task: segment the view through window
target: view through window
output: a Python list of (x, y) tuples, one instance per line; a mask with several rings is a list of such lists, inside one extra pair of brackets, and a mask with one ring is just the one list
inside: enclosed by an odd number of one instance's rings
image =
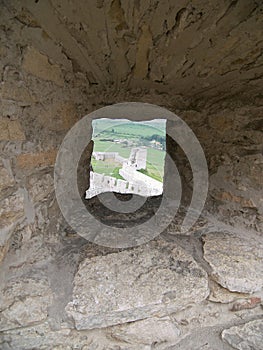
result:
[(137, 122), (124, 119), (113, 119), (101, 118), (92, 121), (94, 147), (91, 161), (90, 174), (90, 186), (86, 193), (86, 199), (91, 198), (100, 193), (107, 192), (132, 193), (147, 197), (162, 194), (163, 189), (164, 162), (166, 150), (166, 119), (156, 119), (149, 121)]

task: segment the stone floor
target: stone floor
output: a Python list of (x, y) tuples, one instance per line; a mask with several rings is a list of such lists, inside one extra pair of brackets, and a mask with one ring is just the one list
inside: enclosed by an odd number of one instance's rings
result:
[[(191, 231), (183, 234), (178, 229), (181, 218), (180, 214), (167, 229), (157, 238), (143, 245), (127, 249), (114, 249), (102, 247), (89, 242), (67, 229), (57, 238), (52, 241), (49, 235), (26, 237), (20, 245), (13, 244), (1, 267), (0, 281), (1, 285), (0, 306), (0, 348), (4, 350), (31, 350), (35, 349), (92, 350), (234, 350), (263, 350), (263, 307), (261, 299), (263, 295), (263, 236), (255, 232), (243, 232), (214, 221), (207, 217), (201, 217)], [(143, 209), (133, 215), (115, 214), (107, 210), (102, 211), (96, 198), (88, 203), (89, 210), (102, 219), (110, 226), (128, 224), (132, 226), (136, 222), (142, 222), (154, 214), (159, 202), (158, 198), (146, 202)]]

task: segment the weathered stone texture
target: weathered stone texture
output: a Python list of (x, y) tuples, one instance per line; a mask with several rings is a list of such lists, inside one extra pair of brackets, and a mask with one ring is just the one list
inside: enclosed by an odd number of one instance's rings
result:
[(48, 57), (42, 54), (32, 47), (28, 47), (23, 59), (22, 68), (29, 73), (44, 80), (48, 80), (52, 81), (58, 85), (62, 87), (64, 83), (63, 76), (61, 70), (59, 66), (50, 64), (48, 60)]
[(215, 232), (206, 235), (202, 238), (204, 242), (204, 258), (212, 268), (212, 276), (219, 284), (233, 292), (250, 293), (261, 290), (263, 287), (263, 267), (262, 263), (263, 255), (263, 245), (262, 238), (258, 235), (250, 233), (249, 235), (245, 234), (235, 234)]
[(237, 326), (232, 327), (223, 331), (222, 334), (222, 338), (228, 343), (235, 349), (242, 350), (246, 350), (250, 349), (257, 350), (261, 350), (263, 342), (263, 320), (255, 320), (250, 322)]
[(5, 189), (11, 187), (15, 184), (15, 181), (11, 171), (11, 168), (10, 163), (8, 159), (1, 159), (0, 162), (0, 192)]
[[(262, 298), (262, 232), (263, 227), (262, 176), (263, 167), (262, 148), (263, 109), (262, 104), (262, 2), (258, 0), (236, 1), (167, 1), (110, 0), (79, 1), (78, 6), (72, 1), (1, 1), (0, 70), (0, 153), (0, 257), (1, 267), (0, 348), (4, 350), (65, 350), (157, 350), (178, 349), (218, 350), (231, 347), (242, 350), (262, 348), (262, 322), (258, 319), (223, 331), (224, 345), (219, 335), (221, 329), (262, 316), (259, 296), (245, 294), (257, 291)], [(153, 242), (138, 248), (120, 251), (101, 250), (93, 244), (90, 252), (81, 248), (86, 242), (69, 229), (63, 220), (54, 197), (53, 168), (59, 146), (69, 128), (81, 117), (97, 108), (122, 101), (141, 101), (163, 106), (178, 114), (193, 130), (204, 149), (210, 172), (210, 185), (206, 209), (221, 222), (233, 225), (236, 231), (242, 225), (242, 234), (211, 232), (207, 218), (187, 232), (189, 240), (184, 245), (187, 253), (173, 243)], [(183, 188), (192, 191), (192, 173), (186, 158), (182, 157), (174, 142), (170, 151), (178, 162)], [(89, 176), (85, 167), (89, 162), (91, 149), (82, 155), (78, 171), (80, 193), (84, 193)], [(166, 230), (175, 238), (180, 232), (180, 217)], [(192, 257), (197, 259), (218, 284), (208, 284), (208, 277)], [(204, 233), (204, 260), (198, 240)], [(108, 215), (105, 219), (112, 224), (117, 217)], [(123, 222), (134, 223), (127, 214)], [(191, 237), (197, 242), (190, 250)], [(145, 213), (137, 212), (137, 218), (143, 218)], [(185, 238), (182, 234), (177, 242), (182, 243)], [(108, 229), (101, 233), (108, 236)], [(108, 328), (87, 330), (96, 327)], [(156, 209), (147, 207), (148, 212)]]
[(163, 242), (152, 242), (141, 247), (117, 253), (87, 259), (82, 263), (74, 280), (73, 300), (67, 305), (66, 312), (74, 318), (77, 329), (89, 329), (101, 327), (143, 319), (150, 316), (163, 316), (168, 313), (175, 312), (193, 303), (197, 303), (206, 298), (209, 293), (206, 274), (189, 255), (177, 247)]
[(20, 279), (11, 279), (7, 285), (2, 286), (0, 303), (1, 302), (0, 330), (2, 331), (22, 326), (26, 326), (47, 319), (48, 307), (51, 305), (53, 296), (47, 281), (43, 279), (25, 278)]
[(14, 224), (15, 222), (23, 217), (25, 213), (24, 210), (24, 196), (22, 192), (20, 191), (21, 192), (17, 192), (1, 201), (0, 210), (0, 228), (3, 228), (2, 229), (6, 226), (10, 226)]
[(19, 121), (15, 120), (10, 120), (10, 119), (6, 117), (4, 118), (0, 118), (0, 140), (3, 141), (9, 141), (7, 140), (16, 141), (24, 141), (25, 139), (25, 135), (22, 129), (22, 127)]
[(29, 154), (22, 154), (17, 157), (17, 163), (18, 167), (26, 169), (34, 168), (39, 167), (47, 167), (52, 166), (54, 165), (57, 153), (57, 150), (53, 149), (49, 150), (51, 151)]
[(150, 318), (117, 326), (109, 327), (108, 333), (110, 336), (121, 341), (132, 344), (143, 344), (147, 345), (158, 344), (163, 344), (169, 345), (169, 343), (174, 343), (178, 338), (180, 334), (180, 330), (176, 326), (169, 317), (165, 317), (161, 318)]
[(35, 203), (47, 200), (49, 196), (49, 195), (53, 193), (54, 189), (53, 177), (48, 173), (49, 174), (42, 174), (39, 176), (35, 176), (30, 178), (28, 182), (29, 191), (29, 195), (33, 202)]

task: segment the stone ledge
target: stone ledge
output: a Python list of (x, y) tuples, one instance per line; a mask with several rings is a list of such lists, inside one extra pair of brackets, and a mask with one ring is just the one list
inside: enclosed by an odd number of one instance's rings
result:
[(204, 248), (204, 259), (208, 262), (212, 269), (212, 275), (216, 282), (225, 288), (233, 292), (248, 293), (259, 291), (263, 288), (263, 268), (262, 264), (263, 254), (263, 242), (261, 237), (252, 233), (238, 234), (214, 232), (203, 236)]
[(153, 241), (145, 245), (134, 249), (92, 258), (84, 260), (80, 266), (74, 280), (74, 288), (72, 301), (67, 305), (66, 310), (69, 315), (73, 317), (77, 330), (105, 327), (142, 319), (152, 316), (161, 317), (184, 308), (192, 304), (201, 302), (208, 296), (209, 292), (206, 272), (200, 268), (193, 258), (180, 248), (162, 241)]
[(255, 320), (246, 323), (242, 325), (232, 327), (223, 331), (222, 334), (222, 338), (235, 349), (242, 350), (249, 349), (258, 350), (262, 350), (263, 338), (263, 319)]

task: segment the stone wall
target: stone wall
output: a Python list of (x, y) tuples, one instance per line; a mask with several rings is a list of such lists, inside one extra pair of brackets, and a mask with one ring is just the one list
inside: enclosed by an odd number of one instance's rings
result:
[(51, 234), (56, 235), (56, 231), (51, 232), (60, 222), (60, 215), (54, 199), (53, 168), (59, 146), (67, 130), (82, 116), (86, 113), (88, 107), (86, 91), (88, 85), (84, 74), (74, 72), (71, 61), (64, 54), (60, 46), (54, 42), (25, 9), (20, 7), (11, 11), (2, 5), (1, 14), (1, 86), (0, 147), (1, 156), (0, 163), (1, 183), (0, 187), (1, 213), (1, 236), (0, 247), (2, 259), (8, 248), (19, 244), (35, 235), (47, 236)]
[[(262, 340), (262, 184), (262, 5), (261, 1), (168, 1), (80, 1), (78, 7), (70, 1), (13, 1), (1, 1), (0, 71), (1, 83), (0, 150), (0, 305), (0, 348), (6, 350), (58, 349), (75, 350), (153, 350), (189, 349), (196, 350), (261, 348)], [(53, 174), (57, 151), (65, 134), (78, 119), (97, 108), (122, 101), (141, 101), (163, 106), (177, 114), (192, 128), (203, 148), (208, 162), (210, 186), (204, 214), (189, 232), (180, 232), (180, 214), (159, 238), (142, 246), (123, 250), (100, 247), (81, 238), (64, 221), (55, 200)], [(168, 151), (177, 164), (182, 179), (184, 207), (189, 204), (193, 183), (189, 164), (182, 150), (168, 137)], [(134, 219), (131, 215), (113, 214), (92, 201), (91, 208), (109, 227), (115, 223), (132, 226)], [(89, 176), (85, 168), (93, 149), (91, 142), (79, 163), (79, 190), (83, 195)], [(134, 216), (142, 221), (158, 209), (158, 203), (152, 202)], [(100, 235), (111, 234), (109, 229)], [(134, 234), (143, 234), (135, 229)]]

